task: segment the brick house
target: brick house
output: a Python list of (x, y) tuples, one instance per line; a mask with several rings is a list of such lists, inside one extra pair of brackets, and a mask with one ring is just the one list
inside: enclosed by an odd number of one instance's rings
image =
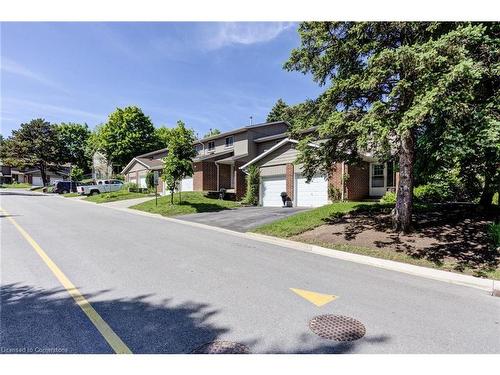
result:
[[(386, 191), (396, 189), (397, 178), (394, 163), (379, 163), (368, 153), (363, 156), (363, 161), (358, 165), (349, 165), (341, 162), (333, 165), (329, 180), (325, 180), (326, 173), (314, 176), (311, 182), (307, 184), (300, 165), (295, 164), (297, 156), (296, 146), (299, 141), (288, 138), (287, 132), (290, 125), (286, 122), (278, 121), (247, 126), (231, 131), (197, 140), (194, 145), (197, 155), (193, 160), (194, 175), (181, 181), (180, 191), (216, 192), (223, 188), (238, 199), (243, 197), (246, 189), (245, 172), (249, 165), (255, 164), (259, 167), (261, 179), (259, 203), (264, 206), (282, 206), (281, 192), (286, 192), (295, 206), (320, 206), (330, 202), (332, 193), (339, 198), (347, 200), (358, 200), (369, 198), (381, 197)], [(166, 157), (167, 150), (164, 149), (141, 155), (133, 159), (122, 172), (126, 177), (127, 181), (145, 185), (145, 176), (149, 170), (160, 170), (164, 167), (161, 158)], [(310, 147), (318, 147), (315, 143)]]
[[(152, 171), (158, 171), (159, 175), (161, 175), (163, 168), (163, 163), (162, 159), (167, 155), (167, 148), (161, 149), (134, 157), (125, 167), (121, 172), (125, 177), (126, 182), (137, 184), (139, 188), (146, 188), (146, 175)], [(160, 177), (157, 189), (158, 193), (165, 194), (165, 189), (163, 181)]]
[[(361, 200), (367, 198), (380, 198), (387, 191), (396, 189), (398, 176), (396, 172), (394, 163), (380, 163), (368, 153), (362, 155), (362, 162), (357, 165), (349, 165), (345, 163), (337, 163), (333, 165), (329, 180), (325, 178), (326, 173), (315, 175), (308, 184), (305, 177), (301, 175), (302, 169), (301, 165), (295, 163), (297, 156), (296, 146), (299, 141), (288, 138), (284, 133), (281, 138), (273, 137), (280, 141), (241, 167), (242, 171), (253, 164), (259, 167), (261, 179), (259, 197), (259, 204), (265, 206), (282, 206), (281, 192), (286, 192), (294, 206), (317, 207), (331, 202), (331, 195), (336, 195), (336, 199), (354, 200)], [(318, 147), (314, 143), (310, 147)]]

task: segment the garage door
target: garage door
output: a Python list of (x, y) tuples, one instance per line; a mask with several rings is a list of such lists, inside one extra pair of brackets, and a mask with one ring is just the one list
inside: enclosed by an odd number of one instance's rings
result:
[(43, 186), (42, 178), (40, 177), (33, 176), (32, 181), (32, 185), (35, 186)]
[(299, 207), (316, 207), (328, 204), (328, 183), (324, 178), (320, 176), (314, 176), (310, 183), (306, 183), (306, 178), (298, 175), (296, 179), (296, 193), (297, 201), (296, 205)]
[(139, 179), (139, 188), (147, 188), (146, 177), (144, 176), (140, 176)]
[(192, 191), (193, 191), (193, 178), (186, 178), (181, 181), (181, 191), (185, 192)]
[(262, 202), (262, 206), (279, 207), (284, 206), (280, 195), (280, 193), (286, 191), (286, 183), (285, 176), (269, 177), (263, 177), (261, 186)]

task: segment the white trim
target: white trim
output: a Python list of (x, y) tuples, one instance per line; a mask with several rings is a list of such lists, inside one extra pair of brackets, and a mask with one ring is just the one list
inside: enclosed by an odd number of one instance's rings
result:
[(125, 174), (129, 171), (126, 171), (133, 162), (137, 162), (147, 168), (148, 170), (151, 169), (149, 166), (142, 162), (138, 159), (135, 156), (127, 165), (122, 171), (121, 174)]
[[(300, 142), (298, 141), (293, 139), (287, 138), (285, 138), (269, 149), (263, 153), (259, 155), (244, 165), (239, 168), (243, 170), (245, 169), (250, 165), (260, 160), (271, 153), (289, 142), (297, 144)], [(319, 145), (312, 143), (307, 144), (312, 147), (319, 148)]]

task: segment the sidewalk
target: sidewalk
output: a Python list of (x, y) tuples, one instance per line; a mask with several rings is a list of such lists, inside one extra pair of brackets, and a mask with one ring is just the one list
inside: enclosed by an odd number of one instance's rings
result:
[(100, 205), (102, 206), (114, 208), (128, 208), (135, 205), (148, 201), (156, 199), (154, 197), (148, 196), (149, 197), (131, 199), (115, 201), (113, 202), (101, 203)]

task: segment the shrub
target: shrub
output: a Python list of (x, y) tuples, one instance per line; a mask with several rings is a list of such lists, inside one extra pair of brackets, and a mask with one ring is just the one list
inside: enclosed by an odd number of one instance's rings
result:
[(414, 201), (422, 203), (439, 203), (456, 200), (454, 192), (452, 188), (448, 183), (444, 182), (435, 183), (431, 183), (415, 187), (413, 192), (414, 196)]
[(148, 190), (153, 191), (154, 191), (154, 172), (151, 171), (147, 173), (146, 178), (146, 183)]
[(342, 198), (341, 190), (338, 188), (332, 185), (329, 185), (328, 190), (328, 195), (329, 199), (333, 202), (337, 202), (341, 200)]
[(116, 179), (121, 181), (125, 181), (125, 176), (121, 174), (117, 174), (113, 177)]
[(124, 184), (123, 188), (129, 189), (127, 190), (130, 192), (138, 192), (138, 185), (135, 183), (126, 183), (128, 184)]
[(396, 196), (397, 198), (396, 192), (387, 191), (384, 196), (380, 199), (380, 203), (385, 204), (392, 204), (396, 203)]
[(246, 178), (247, 186), (245, 197), (243, 198), (242, 203), (253, 205), (257, 205), (259, 201), (259, 194), (260, 176), (260, 172), (258, 167), (254, 165), (250, 165), (248, 169)]
[(500, 195), (498, 192), (494, 194), (492, 201), (493, 204), (500, 205), (500, 201), (499, 196)]
[(496, 250), (500, 248), (500, 222), (496, 222), (498, 223), (493, 223), (489, 226), (488, 230), (493, 246)]

